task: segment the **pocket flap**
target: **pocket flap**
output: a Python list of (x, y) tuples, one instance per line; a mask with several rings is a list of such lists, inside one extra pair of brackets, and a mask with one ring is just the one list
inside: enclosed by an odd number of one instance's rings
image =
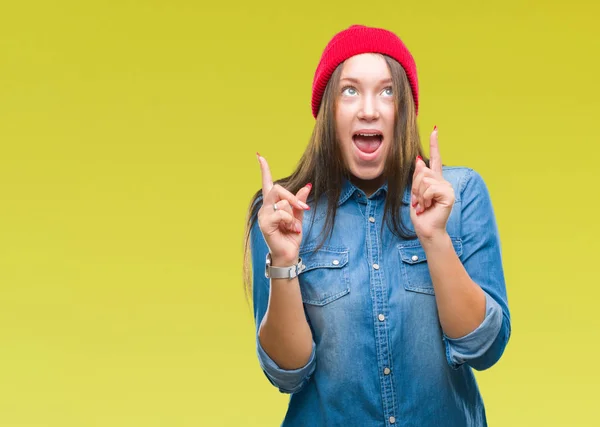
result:
[(402, 261), (409, 264), (414, 264), (426, 261), (426, 252), (417, 240), (416, 244), (404, 244), (404, 243), (399, 246), (399, 250)]
[(325, 248), (321, 248), (318, 252), (308, 251), (300, 252), (300, 256), (302, 259), (303, 263), (306, 267), (303, 272), (304, 273), (313, 269), (320, 268), (342, 268), (348, 263), (348, 250)]
[[(402, 243), (398, 246), (401, 258), (404, 263), (411, 264), (415, 264), (427, 261), (426, 253), (419, 240), (418, 239), (413, 241), (407, 241)], [(454, 250), (459, 258), (462, 254), (462, 241), (459, 239), (453, 238), (451, 239)]]

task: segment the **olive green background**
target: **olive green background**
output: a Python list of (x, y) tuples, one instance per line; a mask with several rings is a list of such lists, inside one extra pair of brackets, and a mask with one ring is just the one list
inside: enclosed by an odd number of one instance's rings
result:
[(503, 359), (491, 369), (477, 374), (491, 426), (599, 426), (597, 403), (600, 383), (598, 321), (598, 183), (599, 47), (598, 4), (593, 2), (523, 1), (304, 2), (81, 1), (4, 1), (0, 10), (0, 427), (162, 426), (279, 426), (288, 400), (267, 382), (256, 361), (251, 310), (244, 300), (241, 278), (242, 241), (247, 203), (261, 183), (255, 151), (267, 157), (276, 179), (292, 171), (311, 134), (310, 93), (313, 73), (325, 44), (336, 32), (357, 23), (395, 30), (413, 52), (419, 71), (421, 97), (419, 123), (424, 144), (433, 125), (438, 125), (441, 153), (445, 164), (471, 166), (482, 174), (490, 189), (502, 238), (513, 334)]

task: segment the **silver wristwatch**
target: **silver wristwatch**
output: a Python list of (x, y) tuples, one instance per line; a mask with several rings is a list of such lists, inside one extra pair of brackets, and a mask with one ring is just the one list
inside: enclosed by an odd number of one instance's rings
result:
[(269, 252), (266, 257), (265, 271), (265, 275), (267, 278), (282, 279), (292, 279), (298, 276), (306, 267), (303, 263), (300, 257), (297, 264), (291, 266), (283, 267), (275, 267), (271, 265), (272, 263), (271, 255)]

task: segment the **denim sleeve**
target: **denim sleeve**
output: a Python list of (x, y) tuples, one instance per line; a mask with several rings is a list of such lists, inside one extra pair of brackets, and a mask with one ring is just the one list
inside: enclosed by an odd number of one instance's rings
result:
[(315, 369), (315, 344), (313, 340), (312, 352), (308, 362), (301, 368), (292, 370), (288, 370), (280, 368), (263, 349), (259, 341), (258, 332), (261, 322), (266, 312), (269, 299), (269, 290), (270, 286), (269, 281), (265, 276), (265, 260), (268, 250), (266, 243), (257, 224), (252, 227), (250, 239), (251, 244), (252, 268), (252, 290), (253, 306), (255, 322), (255, 332), (256, 350), (260, 367), (271, 384), (278, 388), (280, 392), (289, 394), (299, 392), (309, 380)]
[(485, 319), (475, 330), (464, 336), (454, 339), (444, 335), (448, 363), (455, 369), (465, 363), (477, 370), (484, 370), (493, 366), (501, 357), (508, 343), (511, 333), (511, 325), (502, 260), (500, 238), (490, 195), (483, 179), (476, 171), (470, 169), (460, 186), (461, 202), (461, 234), (463, 249), (461, 260), (471, 279), (483, 289), (486, 299)]

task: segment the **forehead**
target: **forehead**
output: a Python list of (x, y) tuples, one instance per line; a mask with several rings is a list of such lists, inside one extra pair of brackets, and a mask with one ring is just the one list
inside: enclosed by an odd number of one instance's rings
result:
[(343, 65), (340, 79), (349, 78), (365, 81), (386, 79), (392, 77), (387, 64), (383, 56), (379, 54), (366, 53), (354, 56), (346, 60)]

